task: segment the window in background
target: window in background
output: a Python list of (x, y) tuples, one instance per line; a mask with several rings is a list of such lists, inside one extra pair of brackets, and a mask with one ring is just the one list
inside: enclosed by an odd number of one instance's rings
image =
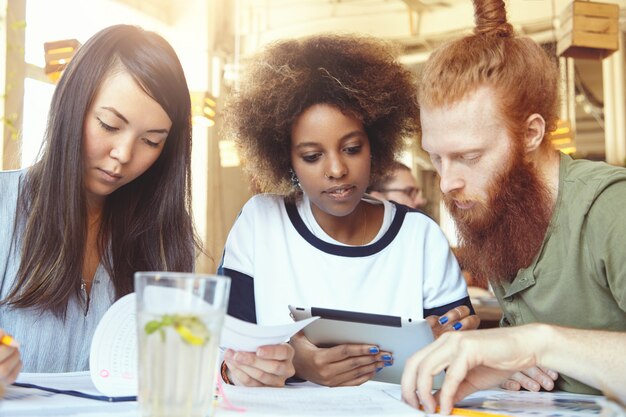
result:
[(48, 112), (55, 85), (30, 78), (26, 78), (24, 84), (24, 107), (22, 132), (21, 167), (31, 166), (37, 159), (38, 153), (42, 143), (45, 131)]
[(54, 0), (27, 0), (26, 5), (25, 43), (24, 52), (27, 69), (25, 76), (22, 121), (19, 136), (21, 140), (21, 167), (30, 166), (35, 162), (44, 137), (50, 102), (56, 84), (46, 78), (44, 68), (46, 64), (45, 59), (44, 43), (68, 39), (77, 39), (81, 44), (99, 30), (109, 25), (121, 23), (136, 24), (150, 30), (154, 30), (166, 36), (170, 33), (168, 25), (146, 14), (133, 6), (135, 2), (128, 2), (116, 0)]

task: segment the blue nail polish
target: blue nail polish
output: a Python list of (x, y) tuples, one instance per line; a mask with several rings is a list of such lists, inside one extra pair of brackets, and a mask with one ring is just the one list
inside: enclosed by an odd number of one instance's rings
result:
[(384, 355), (380, 358), (385, 361), (389, 361), (393, 359), (392, 358), (390, 355)]
[(438, 321), (442, 325), (446, 324), (449, 320), (446, 316), (441, 316)]
[(383, 368), (377, 368), (376, 371), (376, 373), (380, 372)]
[(461, 329), (462, 325), (460, 322), (458, 322), (454, 324), (453, 327), (456, 331), (457, 330)]
[(390, 362), (384, 362), (384, 366), (387, 367), (387, 366), (391, 366), (394, 365)]
[(379, 351), (378, 347), (370, 347), (369, 350), (370, 354), (375, 354), (379, 353)]

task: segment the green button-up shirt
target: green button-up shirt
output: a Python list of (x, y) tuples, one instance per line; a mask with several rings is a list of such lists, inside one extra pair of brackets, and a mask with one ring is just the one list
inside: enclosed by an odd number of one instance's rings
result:
[[(496, 295), (503, 309), (503, 326), (540, 322), (575, 328), (626, 331), (626, 169), (611, 166), (606, 163), (572, 159), (562, 153), (560, 161), (558, 194), (556, 206), (540, 251), (528, 268), (521, 269), (511, 283), (492, 283)], [(557, 389), (580, 393), (600, 394), (598, 391), (562, 374), (556, 384)], [(614, 348), (625, 350), (626, 346)]]

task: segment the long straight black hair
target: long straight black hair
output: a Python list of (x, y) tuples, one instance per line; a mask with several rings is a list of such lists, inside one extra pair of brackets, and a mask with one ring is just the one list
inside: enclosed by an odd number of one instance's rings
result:
[(106, 197), (98, 239), (98, 248), (101, 261), (112, 279), (117, 298), (133, 291), (133, 272), (141, 270), (193, 271), (196, 252), (201, 247), (194, 230), (191, 214), (191, 107), (189, 91), (182, 67), (172, 47), (159, 35), (131, 25), (117, 25), (100, 30), (81, 47), (66, 69), (53, 95), (40, 161), (30, 168), (20, 194), (15, 237), (21, 248), (22, 257), (14, 287), (3, 303), (16, 308), (35, 308), (64, 318), (71, 297), (80, 297), (87, 230), (87, 207), (83, 173), (83, 129), (85, 116), (101, 84), (112, 71), (124, 71), (131, 75), (139, 86), (164, 109), (173, 123), (161, 154), (152, 166), (138, 178)]

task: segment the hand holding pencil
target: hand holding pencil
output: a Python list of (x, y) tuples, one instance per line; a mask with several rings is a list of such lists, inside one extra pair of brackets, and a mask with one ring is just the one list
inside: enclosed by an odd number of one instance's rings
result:
[(14, 382), (22, 367), (19, 349), (19, 344), (9, 335), (0, 328), (0, 397), (2, 397), (4, 393), (4, 388), (6, 384), (10, 384)]

